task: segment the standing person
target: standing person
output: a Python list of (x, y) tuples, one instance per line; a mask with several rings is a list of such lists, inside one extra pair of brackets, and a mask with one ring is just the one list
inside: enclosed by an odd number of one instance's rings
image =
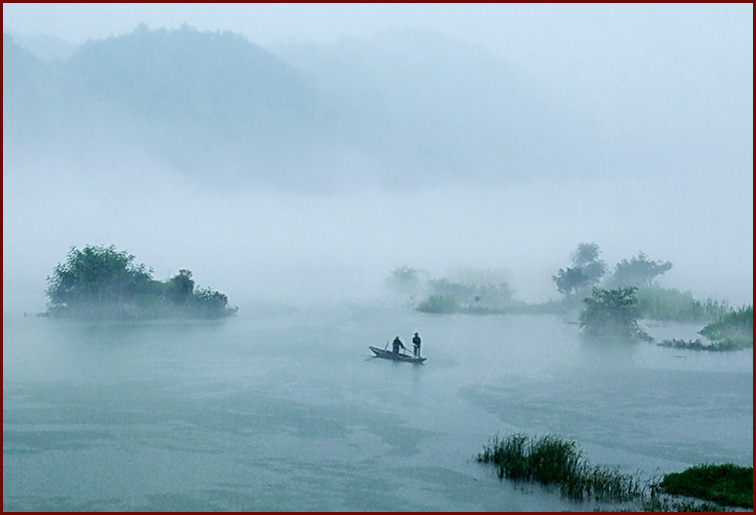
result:
[(406, 350), (406, 348), (401, 341), (398, 336), (396, 336), (393, 342), (393, 353), (398, 355), (400, 347), (401, 348), (405, 350)]
[(413, 346), (413, 353), (415, 357), (420, 357), (421, 338), (419, 336), (418, 332), (415, 332), (412, 340)]

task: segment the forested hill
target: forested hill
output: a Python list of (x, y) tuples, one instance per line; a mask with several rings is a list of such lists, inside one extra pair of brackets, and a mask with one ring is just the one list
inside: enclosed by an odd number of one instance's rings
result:
[(8, 156), (22, 159), (46, 154), (101, 155), (104, 169), (112, 159), (122, 162), (132, 156), (142, 156), (194, 176), (233, 186), (261, 184), (278, 187), (306, 187), (364, 181), (407, 183), (411, 181), (429, 182), (454, 178), (514, 178), (555, 168), (541, 158), (558, 159), (560, 172), (569, 167), (571, 142), (544, 104), (513, 77), (502, 61), (486, 56), (482, 50), (438, 34), (408, 31), (359, 42), (328, 46), (302, 45), (276, 49), (279, 56), (231, 32), (201, 32), (185, 26), (177, 30), (150, 30), (142, 25), (129, 34), (84, 43), (67, 61), (49, 62), (36, 58), (3, 35), (4, 149)]
[(8, 142), (12, 148), (15, 143), (32, 139), (39, 141), (49, 136), (60, 109), (64, 104), (60, 96), (62, 86), (60, 78), (53, 67), (40, 60), (18, 45), (4, 33), (3, 38), (3, 127), (4, 151)]
[[(52, 64), (34, 58), (4, 34), (4, 109), (4, 132), (11, 137), (7, 151), (26, 152), (37, 146), (41, 152), (106, 153), (111, 146), (121, 160), (130, 153), (148, 155), (157, 162), (171, 165), (191, 174), (259, 176), (301, 166), (314, 147), (339, 145), (338, 106), (307, 83), (296, 70), (260, 47), (233, 33), (204, 33), (188, 28), (172, 31), (139, 28), (127, 35), (84, 43), (66, 62)], [(44, 138), (37, 137), (40, 129), (48, 129)]]

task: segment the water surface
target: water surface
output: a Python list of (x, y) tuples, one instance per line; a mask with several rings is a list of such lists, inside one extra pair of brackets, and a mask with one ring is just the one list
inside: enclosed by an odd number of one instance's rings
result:
[[(648, 478), (703, 462), (753, 465), (753, 352), (709, 353), (664, 348), (649, 344), (599, 345), (582, 341), (575, 321), (559, 316), (437, 316), (388, 305), (334, 303), (320, 306), (256, 305), (243, 310), (237, 318), (216, 322), (154, 322), (102, 324), (5, 315), (3, 330), (3, 510), (278, 511), (583, 511), (587, 507), (538, 486), (499, 481), (491, 467), (477, 463), (474, 457), (493, 436), (522, 431), (534, 435), (550, 433), (578, 442), (591, 463), (608, 465)], [(407, 345), (416, 330), (421, 333), (426, 364), (416, 365), (372, 358), (368, 345), (384, 346), (398, 334)], [(658, 323), (645, 328), (656, 338), (692, 338), (698, 326)]]

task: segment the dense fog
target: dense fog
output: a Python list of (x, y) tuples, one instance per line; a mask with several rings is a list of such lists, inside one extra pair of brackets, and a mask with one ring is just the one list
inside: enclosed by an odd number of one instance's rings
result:
[[(393, 268), (407, 265), (440, 277), (467, 266), (504, 274), (522, 300), (533, 302), (559, 298), (552, 277), (580, 242), (596, 242), (609, 266), (640, 253), (675, 264), (659, 283), (737, 305), (753, 302), (753, 111), (752, 6), (635, 6), (625, 18), (612, 16), (613, 6), (576, 10), (567, 18), (585, 24), (566, 32), (544, 6), (511, 8), (513, 19), (530, 19), (539, 43), (507, 23), (503, 5), (490, 12), (506, 29), (501, 46), (449, 21), (432, 8), (427, 22), (389, 23), (327, 40), (311, 26), (299, 32), (287, 25), (255, 38), (255, 5), (235, 11), (234, 21), (171, 10), (158, 19), (154, 7), (126, 28), (104, 24), (63, 34), (54, 24), (33, 26), (20, 6), (4, 6), (3, 213), (3, 311), (37, 313), (45, 308), (45, 279), (73, 246), (114, 244), (154, 270), (155, 279), (166, 279), (184, 267), (193, 271), (197, 283), (223, 291), (239, 307), (266, 300), (315, 302), (382, 297), (387, 293), (384, 280)], [(456, 6), (464, 14), (488, 8)], [(269, 5), (259, 13), (277, 17)]]

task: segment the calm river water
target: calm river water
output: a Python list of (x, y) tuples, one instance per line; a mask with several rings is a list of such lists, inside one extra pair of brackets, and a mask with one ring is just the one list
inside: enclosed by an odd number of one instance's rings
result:
[[(336, 303), (323, 306), (258, 305), (243, 310), (238, 317), (220, 322), (157, 322), (108, 325), (4, 315), (3, 335), (3, 511), (29, 510), (114, 511), (582, 511), (587, 508), (540, 487), (499, 481), (492, 467), (476, 463), (475, 456), (495, 434), (505, 436), (516, 431), (536, 435), (550, 433), (578, 443), (591, 463), (609, 465), (646, 478), (705, 462), (753, 464), (753, 352), (707, 353), (663, 348), (652, 344), (598, 345), (582, 341), (574, 321), (552, 315), (466, 316), (432, 316), (396, 306)], [(407, 345), (414, 331), (421, 333), (426, 364), (396, 363), (372, 357), (367, 345), (383, 346), (398, 334)], [(694, 338), (698, 326), (672, 324), (645, 327), (654, 338)]]

